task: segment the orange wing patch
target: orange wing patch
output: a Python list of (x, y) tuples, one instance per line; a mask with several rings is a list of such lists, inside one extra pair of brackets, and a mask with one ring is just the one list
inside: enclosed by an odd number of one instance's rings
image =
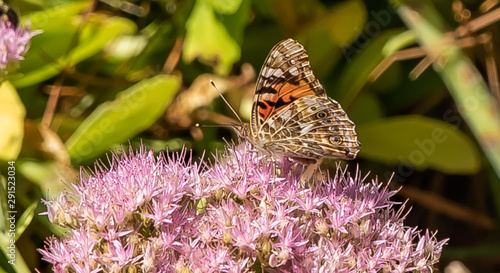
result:
[[(262, 95), (261, 99), (258, 103), (259, 109), (259, 117), (264, 120), (267, 120), (272, 113), (278, 111), (289, 104), (295, 100), (305, 96), (312, 95), (317, 95), (315, 90), (309, 83), (304, 80), (300, 80), (300, 81), (293, 84), (288, 82), (280, 83), (278, 85), (270, 87), (276, 91), (274, 92), (269, 92), (266, 94)], [(266, 95), (270, 97), (266, 99)]]

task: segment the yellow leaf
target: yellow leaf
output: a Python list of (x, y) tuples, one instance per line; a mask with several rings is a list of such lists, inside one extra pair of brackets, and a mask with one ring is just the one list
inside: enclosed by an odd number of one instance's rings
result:
[(5, 81), (0, 84), (0, 160), (6, 161), (16, 159), (20, 152), (24, 135), (24, 121), (26, 114), (26, 110), (13, 85), (9, 81)]
[(183, 59), (186, 63), (190, 63), (196, 59), (203, 63), (214, 66), (216, 74), (225, 75), (229, 74), (231, 68), (234, 62), (238, 61), (241, 53), (239, 45), (235, 39), (231, 36), (228, 30), (222, 22), (218, 20), (211, 5), (203, 0), (197, 0), (186, 25), (186, 37), (184, 42)]

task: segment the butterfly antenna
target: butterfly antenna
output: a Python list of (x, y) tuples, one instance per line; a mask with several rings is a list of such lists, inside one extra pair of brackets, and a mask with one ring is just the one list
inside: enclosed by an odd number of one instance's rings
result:
[(230, 124), (226, 124), (210, 125), (201, 125), (200, 123), (196, 123), (195, 126), (196, 128), (200, 128), (205, 127), (212, 128), (229, 127), (230, 129), (231, 125)]
[(224, 101), (226, 104), (237, 118), (240, 123), (243, 123), (241, 119), (237, 113), (234, 109), (228, 102), (216, 86), (214, 82), (210, 78), (210, 82), (212, 85), (217, 91), (219, 95)]

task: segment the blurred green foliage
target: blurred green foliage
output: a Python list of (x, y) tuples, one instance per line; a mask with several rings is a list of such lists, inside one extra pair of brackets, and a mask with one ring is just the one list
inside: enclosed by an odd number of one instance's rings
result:
[[(419, 187), (423, 191), (413, 204), (414, 210), (408, 217), (408, 224), (438, 230), (441, 238), (451, 237), (450, 246), (445, 249), (441, 269), (452, 259), (467, 260), (467, 266), (481, 272), (496, 272), (500, 267), (500, 252), (483, 249), (500, 249), (497, 224), (500, 205), (499, 162), (500, 154), (492, 148), (499, 139), (494, 129), (499, 115), (494, 97), (479, 102), (478, 109), (488, 109), (489, 116), (481, 116), (481, 128), (493, 128), (489, 135), (478, 134), (478, 121), (456, 104), (462, 95), (471, 90), (453, 66), (440, 66), (436, 55), (434, 65), (414, 80), (408, 76), (419, 59), (392, 63), (373, 83), (370, 77), (374, 69), (390, 54), (407, 47), (431, 46), (425, 38), (429, 35), (438, 40), (465, 22), (456, 22), (452, 7), (456, 1), (417, 1), (414, 13), (429, 7), (437, 12), (429, 19), (423, 11), (420, 21), (410, 23), (401, 9), (405, 2), (367, 1), (231, 0), (73, 1), (12, 0), (8, 3), (21, 12), (23, 23), (44, 31), (33, 38), (30, 49), (16, 74), (0, 85), (0, 173), (4, 182), (9, 161), (15, 161), (16, 170), (17, 250), (17, 266), (8, 265), (6, 255), (1, 255), (0, 264), (5, 272), (50, 271), (50, 267), (42, 262), (36, 248), (42, 248), (45, 236), (63, 233), (38, 214), (46, 209), (40, 202), (41, 198), (48, 199), (78, 180), (79, 165), (90, 166), (97, 159), (105, 160), (107, 151), (131, 144), (136, 147), (143, 143), (152, 148), (175, 150), (185, 145), (192, 148), (195, 155), (202, 155), (205, 150), (213, 152), (235, 135), (226, 128), (196, 128), (194, 124), (226, 124), (233, 116), (207, 81), (212, 78), (242, 117), (248, 117), (256, 76), (270, 49), (279, 41), (291, 37), (302, 43), (309, 53), (312, 68), (329, 95), (340, 102), (356, 125), (362, 148), (357, 160), (349, 164), (380, 177), (381, 182), (387, 182), (392, 175), (395, 187)], [(487, 74), (485, 60), (492, 57), (479, 46), (462, 51), (453, 39), (441, 52), (453, 47), (452, 60), (467, 59), (467, 67)], [(475, 16), (484, 15), (479, 11), (482, 1), (469, 0), (465, 6)], [(7, 223), (3, 223), (1, 239), (4, 254), (9, 239), (6, 235)], [(487, 29), (493, 36), (499, 32), (499, 24), (492, 23)], [(488, 91), (479, 72), (474, 82)], [(416, 196), (403, 191), (399, 201)], [(331, 168), (335, 163), (330, 159), (322, 167)], [(500, 53), (493, 50), (493, 60)], [(2, 205), (6, 202), (3, 188)]]

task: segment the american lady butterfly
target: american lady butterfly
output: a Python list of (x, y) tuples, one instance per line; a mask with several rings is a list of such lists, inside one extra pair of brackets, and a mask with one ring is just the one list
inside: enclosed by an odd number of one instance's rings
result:
[(360, 149), (360, 145), (355, 130), (355, 125), (349, 118), (338, 102), (328, 97), (324, 89), (312, 72), (306, 51), (302, 45), (293, 39), (287, 39), (277, 44), (270, 52), (261, 70), (256, 86), (250, 124), (230, 124), (237, 134), (251, 143), (257, 148), (273, 156), (285, 156), (309, 166), (302, 176), (302, 181), (309, 180), (318, 166), (325, 157), (350, 160), (355, 158)]

